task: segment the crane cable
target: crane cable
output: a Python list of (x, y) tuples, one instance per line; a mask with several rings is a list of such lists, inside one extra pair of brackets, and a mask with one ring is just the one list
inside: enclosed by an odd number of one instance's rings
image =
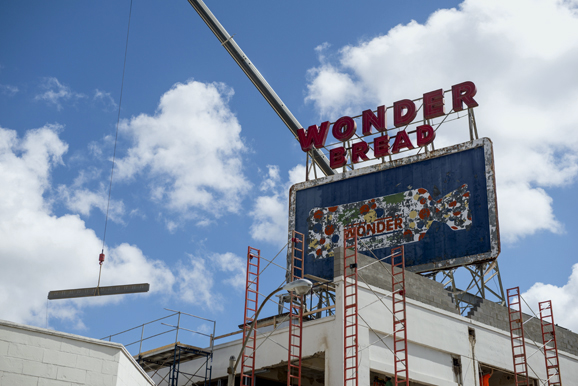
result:
[(105, 242), (109, 212), (111, 196), (113, 178), (117, 145), (119, 126), (120, 117), (124, 83), (126, 65), (128, 46), (133, 1), (131, 0), (130, 3), (127, 32), (126, 38), (124, 58), (123, 69), (119, 101), (114, 147), (110, 179), (108, 197), (103, 237), (102, 244), (102, 250), (99, 256), (99, 265), (100, 265), (98, 282), (95, 295), (100, 295), (99, 290), (102, 268), (105, 257), (104, 252)]

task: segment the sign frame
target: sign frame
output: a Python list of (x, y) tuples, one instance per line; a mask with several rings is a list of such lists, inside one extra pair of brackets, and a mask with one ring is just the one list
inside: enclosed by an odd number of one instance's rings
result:
[[(419, 273), (432, 272), (496, 260), (501, 250), (500, 244), (498, 214), (492, 141), (488, 138), (481, 138), (441, 149), (394, 160), (390, 162), (376, 164), (366, 167), (348, 171), (340, 174), (325, 177), (296, 184), (290, 188), (289, 197), (289, 242), (291, 242), (292, 231), (296, 229), (296, 217), (297, 193), (307, 189), (374, 173), (388, 170), (478, 148), (483, 148), (488, 211), (490, 246), (489, 251), (471, 255), (407, 267), (408, 271)], [(291, 264), (288, 258), (287, 265), (290, 270)], [(304, 272), (310, 274), (316, 273)]]

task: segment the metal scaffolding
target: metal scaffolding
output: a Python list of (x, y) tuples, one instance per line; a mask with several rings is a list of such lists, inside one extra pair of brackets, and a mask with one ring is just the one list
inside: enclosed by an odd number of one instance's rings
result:
[(515, 287), (507, 290), (508, 310), (511, 341), (515, 379), (516, 386), (529, 386), (530, 384), (528, 374), (528, 369), (525, 344), (524, 331), (523, 324), (524, 326), (523, 316), (521, 308), (521, 299), (519, 287)]
[(357, 258), (358, 249), (357, 240), (357, 227), (354, 227), (344, 229), (344, 286), (343, 295), (344, 307), (343, 309), (344, 315), (343, 319), (344, 323), (344, 386), (358, 386), (358, 291)]
[[(172, 312), (172, 314), (103, 338), (103, 340), (116, 341), (123, 344), (130, 352), (138, 343), (138, 352), (133, 354), (135, 359), (143, 369), (152, 378), (158, 375), (161, 379), (155, 381), (157, 385), (177, 386), (180, 377), (184, 377), (187, 384), (197, 384), (201, 381), (204, 386), (209, 386), (211, 382), (213, 351), (216, 321), (183, 312), (165, 309)], [(182, 327), (182, 315), (213, 323), (213, 333), (209, 335), (190, 329)], [(180, 342), (178, 333), (183, 330), (210, 338), (209, 348), (202, 348)], [(196, 359), (204, 359), (200, 367), (192, 374), (180, 370), (180, 363)], [(175, 333), (174, 343), (155, 348), (144, 352), (143, 347), (150, 343), (162, 341), (165, 335)], [(140, 333), (140, 338), (127, 344), (122, 343), (126, 340)], [(204, 375), (198, 375), (200, 371), (204, 368)]]
[[(287, 386), (295, 384), (301, 386), (302, 360), (303, 315), (304, 297), (290, 291), (289, 329), (288, 333), (289, 337), (288, 352)], [(292, 243), (292, 258), (291, 273), (292, 281), (303, 278), (304, 269), (303, 265), (304, 261), (304, 245), (305, 239), (304, 234), (293, 231)]]
[(392, 280), (392, 303), (393, 325), (394, 351), (395, 386), (402, 385), (409, 386), (407, 344), (406, 298), (405, 275), (405, 263), (404, 246), (392, 248), (391, 266)]
[(260, 250), (253, 248), (249, 246), (247, 254), (246, 285), (243, 331), (243, 343), (247, 339), (245, 348), (243, 352), (241, 367), (241, 385), (248, 385), (253, 386), (255, 382), (254, 374), (255, 370), (256, 329), (251, 329), (251, 324), (257, 321), (255, 319), (258, 308), (259, 280), (260, 268)]
[(539, 303), (539, 308), (541, 324), (541, 329), (545, 359), (548, 386), (562, 386), (561, 380), (557, 345), (552, 305), (551, 301), (549, 300)]

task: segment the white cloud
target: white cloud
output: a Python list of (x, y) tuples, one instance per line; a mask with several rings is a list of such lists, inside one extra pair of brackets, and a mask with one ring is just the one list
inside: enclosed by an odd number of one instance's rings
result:
[[(238, 291), (244, 289), (245, 281), (245, 269), (241, 258), (232, 253), (228, 252), (223, 254), (210, 254), (205, 258), (197, 256), (189, 255), (189, 264), (187, 265), (181, 263), (178, 269), (178, 286), (181, 299), (189, 303), (202, 306), (209, 309), (218, 310), (223, 310), (223, 306), (224, 298), (222, 294), (215, 286), (216, 277), (221, 278), (221, 283), (218, 283), (220, 288), (222, 288), (221, 284), (229, 285)], [(222, 273), (233, 273), (233, 275), (226, 276)]]
[[(64, 185), (59, 185), (56, 189), (57, 199), (63, 202), (68, 210), (85, 216), (89, 216), (92, 208), (97, 208), (104, 214), (108, 213), (109, 219), (118, 223), (123, 223), (122, 217), (125, 211), (124, 203), (111, 197), (110, 205), (107, 209), (108, 203), (108, 188), (110, 187), (102, 182), (102, 170), (94, 167), (90, 167), (80, 171), (78, 175), (70, 186)], [(87, 188), (85, 185), (94, 181), (100, 181), (97, 188), (94, 191)]]
[(217, 218), (227, 212), (238, 212), (243, 198), (250, 188), (250, 183), (243, 174), (242, 154), (247, 150), (240, 136), (241, 128), (235, 116), (228, 107), (227, 102), (234, 92), (222, 84), (213, 83), (209, 84), (193, 81), (184, 84), (178, 83), (161, 97), (157, 112), (152, 116), (142, 114), (121, 123), (121, 133), (131, 139), (132, 146), (124, 158), (117, 159), (117, 178), (128, 180), (140, 174), (146, 176), (151, 184), (150, 194), (152, 199), (164, 203), (172, 212), (177, 212), (183, 216), (197, 218), (205, 213)]
[(119, 223), (123, 223), (122, 216), (124, 213), (124, 202), (111, 199), (107, 212), (108, 200), (108, 191), (102, 183), (97, 191), (92, 191), (87, 188), (79, 187), (70, 187), (63, 185), (58, 186), (57, 191), (60, 200), (63, 200), (67, 208), (74, 213), (79, 213), (85, 216), (89, 216), (93, 207), (97, 208), (104, 214), (108, 213), (109, 219)]
[(19, 88), (15, 86), (9, 85), (0, 84), (0, 89), (2, 93), (3, 94), (9, 96), (13, 96), (17, 93), (19, 92)]
[[(529, 290), (521, 295), (524, 299), (534, 311), (539, 316), (538, 303), (544, 301), (551, 300), (552, 304), (554, 319), (555, 323), (574, 332), (578, 332), (578, 297), (575, 295), (578, 294), (578, 264), (575, 264), (572, 269), (572, 272), (566, 284), (560, 287), (548, 284), (538, 283), (534, 284)], [(525, 312), (531, 314), (525, 305)]]
[(40, 87), (45, 90), (44, 93), (36, 95), (34, 100), (43, 100), (50, 104), (56, 106), (57, 110), (61, 110), (63, 108), (62, 103), (64, 101), (74, 101), (79, 99), (86, 98), (86, 95), (72, 91), (69, 87), (60, 83), (57, 78), (53, 77), (49, 77), (44, 79)]
[[(51, 171), (62, 163), (62, 157), (69, 147), (58, 138), (59, 125), (48, 125), (39, 129), (28, 131), (24, 138), (19, 138), (15, 131), (0, 128), (0, 215), (0, 264), (0, 319), (45, 326), (46, 312), (52, 320), (56, 319), (66, 320), (78, 328), (83, 328), (81, 316), (84, 307), (124, 301), (124, 296), (55, 301), (46, 304), (46, 296), (50, 290), (90, 287), (97, 285), (99, 267), (98, 258), (103, 243), (90, 228), (76, 215), (67, 214), (60, 216), (54, 215), (44, 197), (51, 188)], [(147, 282), (152, 286), (149, 294), (132, 296), (149, 296), (156, 293), (177, 296), (184, 301), (207, 304), (215, 295), (208, 292), (191, 299), (188, 291), (193, 279), (212, 281), (213, 272), (220, 272), (223, 281), (231, 280), (234, 284), (238, 279), (238, 271), (216, 264), (207, 272), (199, 263), (187, 269), (188, 277), (183, 271), (173, 272), (162, 261), (149, 258), (136, 246), (123, 243), (117, 246), (105, 248), (106, 260), (103, 266), (101, 286)], [(232, 257), (223, 261), (235, 261)]]
[(253, 209), (250, 214), (253, 219), (253, 222), (250, 228), (250, 232), (253, 239), (268, 242), (277, 245), (282, 245), (287, 242), (288, 222), (288, 205), (289, 199), (288, 195), (290, 186), (305, 179), (305, 167), (302, 165), (298, 165), (289, 171), (289, 178), (287, 182), (282, 183), (279, 173), (279, 168), (274, 165), (268, 165), (268, 172), (261, 185), (261, 190), (265, 193), (269, 193), (257, 197), (254, 202)]
[(233, 276), (230, 276), (223, 281), (228, 284), (229, 284), (238, 290), (244, 289), (246, 282), (246, 263), (239, 257), (232, 253), (228, 252), (223, 254), (214, 254), (211, 258), (216, 264), (219, 270), (225, 272), (230, 272), (234, 274)]
[(109, 92), (102, 91), (98, 89), (96, 89), (94, 93), (93, 100), (93, 101), (98, 102), (102, 104), (104, 109), (107, 110), (114, 110), (118, 108), (118, 106), (114, 100)]
[[(310, 70), (307, 101), (313, 103), (323, 118), (334, 120), (343, 114), (360, 111), (382, 104), (391, 105), (395, 100), (418, 97), (425, 92), (470, 80), (478, 86), (476, 117), (479, 133), (492, 139), (494, 144), (501, 234), (504, 241), (512, 242), (539, 231), (562, 232), (563, 228), (554, 216), (551, 199), (545, 189), (574, 183), (578, 170), (575, 106), (578, 102), (578, 42), (574, 37), (578, 35), (578, 15), (575, 3), (546, 0), (525, 1), (467, 0), (457, 9), (440, 10), (431, 15), (425, 24), (414, 22), (397, 26), (384, 35), (338, 50), (337, 59), (330, 62), (321, 54), (319, 66)], [(438, 132), (437, 147), (463, 142), (469, 139), (466, 122), (445, 124)]]

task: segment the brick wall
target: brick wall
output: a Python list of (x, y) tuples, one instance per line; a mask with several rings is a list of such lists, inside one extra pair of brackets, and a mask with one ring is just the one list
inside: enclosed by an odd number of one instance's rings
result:
[(155, 385), (134, 360), (122, 345), (55, 331), (28, 326), (0, 320), (0, 385), (39, 386), (64, 386), (79, 385), (98, 386), (102, 385), (125, 386), (147, 386)]

